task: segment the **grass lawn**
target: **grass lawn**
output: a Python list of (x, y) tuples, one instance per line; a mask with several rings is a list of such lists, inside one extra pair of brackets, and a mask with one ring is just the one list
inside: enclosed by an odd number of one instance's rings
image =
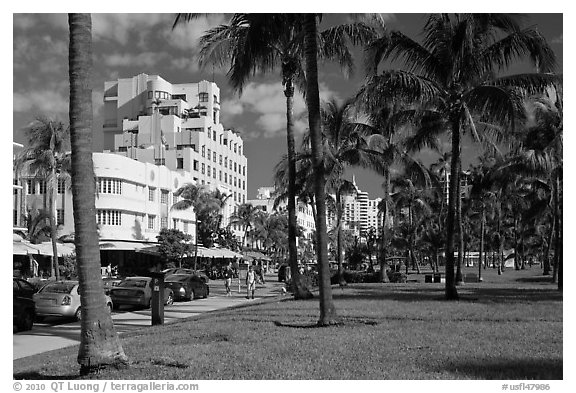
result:
[[(340, 325), (323, 328), (314, 327), (320, 311), (317, 298), (306, 301), (277, 301), (215, 313), (175, 324), (148, 328), (123, 339), (123, 347), (132, 364), (125, 370), (105, 369), (93, 378), (102, 379), (174, 379), (197, 380), (236, 379), (562, 379), (563, 353), (562, 294), (557, 291), (555, 285), (542, 279), (539, 267), (522, 271), (508, 270), (500, 277), (491, 268), (483, 271), (484, 283), (467, 283), (459, 288), (461, 301), (451, 302), (443, 300), (443, 284), (424, 283), (424, 278), (413, 275), (420, 283), (392, 284), (353, 284), (344, 289), (334, 288), (333, 293)], [(15, 379), (78, 379), (77, 346), (13, 361), (13, 370)]]

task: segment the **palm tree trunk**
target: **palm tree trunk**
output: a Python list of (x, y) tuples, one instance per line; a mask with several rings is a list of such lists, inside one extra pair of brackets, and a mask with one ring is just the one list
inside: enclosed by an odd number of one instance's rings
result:
[(562, 267), (563, 261), (563, 255), (562, 222), (561, 197), (560, 195), (561, 185), (559, 177), (557, 177), (555, 182), (554, 193), (554, 214), (556, 223), (555, 228), (555, 263), (554, 263), (556, 275), (558, 286), (558, 290), (562, 291), (563, 287)]
[(60, 280), (60, 275), (58, 263), (57, 240), (57, 233), (56, 229), (57, 225), (56, 218), (56, 202), (57, 184), (56, 171), (53, 165), (51, 179), (53, 183), (51, 187), (46, 187), (50, 189), (49, 200), (50, 220), (50, 232), (53, 255), (52, 258), (52, 267), (54, 274), (52, 275), (57, 281)]
[(480, 239), (480, 247), (479, 251), (478, 268), (478, 281), (481, 282), (482, 280), (482, 269), (484, 254), (484, 248), (485, 226), (485, 208), (483, 204), (482, 207), (481, 225), (480, 232), (481, 230)]
[(328, 261), (325, 194), (325, 180), (322, 156), (322, 152), (320, 108), (318, 84), (317, 54), (318, 50), (317, 41), (317, 22), (315, 14), (304, 14), (304, 47), (306, 64), (305, 68), (306, 80), (306, 100), (308, 111), (312, 156), (312, 162), (314, 170), (314, 191), (316, 199), (317, 217), (317, 228), (316, 235), (319, 278), (320, 317), (317, 325), (324, 326), (336, 323), (336, 310), (333, 302)]
[(387, 273), (388, 266), (387, 261), (387, 242), (388, 206), (388, 200), (390, 192), (390, 174), (387, 168), (384, 175), (385, 176), (384, 187), (384, 201), (383, 210), (381, 243), (380, 254), (380, 282), (384, 283), (389, 282), (389, 279)]
[(550, 252), (555, 231), (555, 223), (556, 221), (553, 217), (552, 221), (549, 234), (547, 243), (545, 253), (543, 257), (543, 275), (550, 275)]
[(294, 89), (291, 78), (285, 78), (286, 83), (284, 92), (286, 99), (287, 138), (287, 148), (288, 152), (287, 156), (288, 164), (288, 238), (289, 263), (292, 273), (291, 288), (295, 299), (307, 299), (313, 297), (312, 293), (306, 287), (299, 271), (297, 253), (296, 234), (297, 228), (296, 205), (296, 162), (295, 143), (293, 129), (293, 99)]
[(456, 215), (456, 200), (459, 196), (458, 189), (459, 189), (458, 180), (458, 157), (460, 150), (460, 125), (458, 116), (453, 116), (452, 120), (452, 146), (451, 169), (451, 174), (449, 188), (449, 201), (446, 227), (447, 231), (446, 246), (446, 263), (445, 272), (446, 276), (445, 285), (445, 296), (447, 300), (458, 300), (458, 295), (455, 280), (454, 267), (455, 263), (454, 256), (454, 230)]
[(342, 256), (343, 252), (342, 229), (342, 216), (343, 212), (341, 200), (341, 193), (339, 187), (336, 191), (336, 213), (337, 217), (336, 228), (336, 246), (337, 252), (338, 274), (338, 281), (341, 286), (346, 285), (346, 282), (344, 278), (344, 272)]
[(457, 216), (458, 249), (458, 256), (456, 270), (456, 279), (455, 281), (456, 285), (461, 285), (463, 282), (462, 267), (464, 255), (464, 239), (462, 217), (462, 203), (460, 183), (461, 163), (460, 156), (460, 152), (459, 150), (458, 159), (457, 186), (457, 198), (456, 202)]
[(80, 365), (80, 374), (84, 375), (93, 372), (106, 365), (122, 366), (127, 364), (127, 359), (113, 325), (112, 319), (105, 302), (103, 283), (101, 279), (100, 258), (96, 220), (95, 197), (95, 190), (92, 154), (92, 106), (91, 89), (92, 55), (91, 14), (69, 14), (70, 43), (69, 51), (70, 107), (69, 113), (72, 154), (72, 186), (75, 240), (82, 307), (81, 337), (77, 360)]

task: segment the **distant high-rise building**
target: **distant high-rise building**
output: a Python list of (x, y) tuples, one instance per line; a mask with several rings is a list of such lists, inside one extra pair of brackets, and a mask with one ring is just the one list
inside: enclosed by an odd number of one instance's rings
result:
[(352, 230), (356, 236), (365, 237), (372, 227), (377, 234), (380, 230), (382, 225), (382, 218), (381, 214), (378, 210), (378, 204), (383, 199), (379, 198), (371, 200), (368, 193), (360, 190), (356, 184), (355, 179), (353, 175), (352, 183), (356, 189), (355, 193), (343, 196), (344, 212), (343, 217), (345, 229)]

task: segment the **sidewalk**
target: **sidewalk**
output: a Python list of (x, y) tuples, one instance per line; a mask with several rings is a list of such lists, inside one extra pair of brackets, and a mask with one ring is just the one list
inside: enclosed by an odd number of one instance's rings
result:
[[(171, 324), (187, 318), (194, 317), (208, 312), (260, 303), (264, 300), (285, 299), (291, 296), (280, 296), (282, 283), (267, 281), (266, 286), (258, 285), (254, 299), (246, 299), (246, 287), (242, 286), (239, 294), (237, 282), (232, 283), (233, 292), (231, 297), (225, 296), (223, 280), (213, 280), (209, 282), (210, 288), (210, 294), (209, 298), (177, 303), (173, 305), (165, 307), (164, 314), (164, 324)], [(35, 324), (31, 331), (13, 334), (13, 360), (79, 344), (80, 340), (80, 322), (71, 323), (52, 326), (40, 326)], [(112, 315), (116, 331), (120, 336), (151, 325), (151, 313), (149, 309), (145, 310), (121, 311)]]

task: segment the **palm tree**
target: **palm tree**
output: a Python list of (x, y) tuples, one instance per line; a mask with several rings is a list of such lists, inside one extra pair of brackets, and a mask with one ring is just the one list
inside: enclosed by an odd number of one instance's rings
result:
[(244, 230), (244, 234), (243, 245), (247, 248), (247, 238), (251, 228), (253, 227), (258, 215), (260, 214), (261, 210), (249, 203), (245, 203), (238, 206), (237, 210), (230, 216), (230, 220), (229, 225), (240, 225)]
[(314, 191), (316, 202), (317, 225), (316, 230), (316, 243), (319, 277), (320, 315), (318, 326), (333, 325), (336, 321), (336, 310), (333, 302), (330, 278), (327, 249), (326, 207), (325, 200), (325, 177), (323, 163), (320, 105), (318, 81), (317, 52), (318, 54), (317, 29), (317, 14), (304, 14), (304, 43), (306, 86), (306, 100), (308, 112), (308, 118), (312, 156), (312, 166), (314, 170)]
[(75, 239), (82, 310), (80, 345), (77, 360), (80, 365), (80, 374), (84, 375), (93, 372), (106, 365), (120, 366), (127, 364), (127, 358), (124, 352), (105, 301), (103, 283), (101, 279), (100, 258), (96, 220), (95, 199), (95, 190), (92, 154), (92, 92), (91, 88), (92, 58), (91, 14), (69, 14), (68, 21), (70, 34), (69, 53), (70, 104), (71, 167)]
[(218, 218), (216, 227), (218, 231), (219, 228), (220, 229), (223, 217), (223, 211), (225, 207), (228, 200), (232, 197), (232, 193), (226, 193), (217, 188), (217, 189), (212, 192), (212, 197), (218, 206)]
[(46, 183), (46, 190), (48, 197), (48, 219), (53, 252), (52, 263), (53, 275), (58, 281), (60, 277), (58, 263), (57, 240), (56, 204), (58, 181), (65, 182), (69, 178), (70, 164), (69, 150), (70, 146), (70, 130), (61, 122), (44, 117), (40, 117), (24, 130), (29, 143), (16, 159), (16, 167), (20, 170), (26, 166), (30, 174)]
[[(201, 38), (200, 62), (203, 67), (207, 64), (224, 66), (230, 63), (229, 77), (233, 88), (241, 93), (244, 86), (256, 73), (263, 74), (269, 73), (280, 68), (286, 101), (288, 168), (288, 214), (289, 220), (288, 237), (289, 258), (292, 271), (296, 298), (311, 298), (311, 293), (304, 288), (298, 273), (296, 238), (295, 145), (293, 127), (293, 105), (295, 85), (304, 88), (304, 74), (302, 65), (304, 36), (301, 18), (296, 14), (234, 14), (228, 24), (215, 27), (204, 34)], [(366, 42), (374, 36), (374, 30), (365, 23), (357, 22), (330, 28), (320, 33), (319, 55), (324, 58), (335, 59), (347, 72), (353, 69), (353, 57), (348, 48), (348, 42), (359, 44)], [(189, 21), (198, 15), (192, 14), (179, 14), (173, 26), (182, 21)]]
[(212, 236), (217, 230), (214, 225), (217, 220), (214, 213), (219, 207), (219, 203), (214, 199), (206, 186), (189, 183), (181, 187), (173, 194), (181, 200), (172, 205), (171, 209), (182, 210), (193, 208), (195, 213), (195, 222), (196, 234), (195, 239), (194, 270), (196, 270), (197, 260), (197, 255), (199, 239), (201, 239), (203, 245), (209, 247), (211, 243)]
[[(496, 134), (499, 129), (490, 125), (498, 125), (502, 131), (514, 128), (516, 119), (523, 109), (521, 97), (541, 90), (557, 81), (559, 77), (539, 72), (551, 72), (555, 66), (555, 55), (541, 34), (534, 28), (521, 28), (517, 16), (497, 14), (442, 14), (429, 16), (424, 29), (424, 41), (421, 45), (398, 31), (374, 41), (369, 48), (373, 62), (368, 69), (374, 71), (382, 59), (402, 60), (408, 69), (402, 71), (390, 70), (371, 77), (363, 88), (363, 97), (369, 101), (388, 101), (390, 96), (432, 110), (428, 115), (437, 118), (437, 126), (424, 131), (428, 133), (451, 133), (452, 155), (447, 224), (446, 263), (446, 299), (458, 299), (454, 271), (454, 230), (456, 214), (456, 200), (459, 196), (458, 171), (462, 134), (468, 130), (477, 141), (482, 134)], [(516, 75), (499, 76), (515, 61), (527, 57), (538, 66), (539, 73)]]

